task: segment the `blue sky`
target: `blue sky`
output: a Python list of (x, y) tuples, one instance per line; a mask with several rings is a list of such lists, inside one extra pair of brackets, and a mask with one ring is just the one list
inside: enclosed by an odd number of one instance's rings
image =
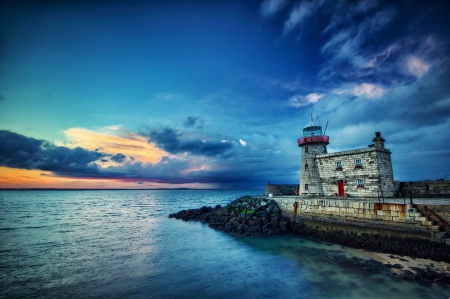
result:
[(85, 1), (5, 1), (0, 6), (0, 165), (0, 187), (111, 187), (136, 188), (173, 187), (224, 188), (261, 188), (269, 181), (279, 183), (297, 183), (299, 176), (300, 152), (296, 142), (311, 113), (318, 114), (324, 126), (328, 120), (329, 152), (367, 147), (376, 131), (380, 131), (392, 153), (395, 180), (405, 181), (443, 178), (450, 173), (450, 90), (449, 77), (450, 5), (445, 1), (264, 1)]

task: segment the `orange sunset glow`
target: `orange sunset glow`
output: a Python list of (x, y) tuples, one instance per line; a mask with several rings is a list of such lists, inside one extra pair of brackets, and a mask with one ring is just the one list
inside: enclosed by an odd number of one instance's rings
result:
[(156, 163), (159, 162), (161, 157), (167, 155), (167, 153), (150, 143), (148, 143), (147, 138), (122, 129), (118, 126), (111, 126), (101, 130), (101, 132), (92, 131), (82, 128), (73, 128), (63, 131), (72, 143), (63, 144), (69, 148), (80, 147), (90, 150), (98, 150), (99, 152), (112, 154), (116, 153), (120, 153), (126, 156), (131, 157), (139, 161), (144, 162)]

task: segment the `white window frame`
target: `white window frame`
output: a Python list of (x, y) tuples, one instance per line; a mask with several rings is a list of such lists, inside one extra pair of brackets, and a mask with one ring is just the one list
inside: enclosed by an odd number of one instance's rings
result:
[(309, 184), (305, 184), (305, 190), (309, 190)]
[(364, 180), (362, 179), (358, 179), (356, 180), (357, 186), (358, 187), (364, 187)]
[[(362, 167), (362, 159), (358, 158), (357, 158), (353, 161), (355, 161), (355, 166), (359, 166)], [(358, 162), (359, 160), (359, 164)]]
[(336, 167), (337, 168), (343, 168), (342, 165), (342, 161), (335, 161)]

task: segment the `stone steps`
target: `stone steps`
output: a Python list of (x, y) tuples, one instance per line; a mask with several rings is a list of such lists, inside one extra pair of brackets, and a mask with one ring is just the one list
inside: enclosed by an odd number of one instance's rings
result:
[[(437, 233), (442, 232), (446, 233), (449, 228), (441, 224), (443, 224), (440, 218), (435, 215), (427, 211), (418, 209), (416, 205), (415, 207), (408, 209), (409, 214), (414, 215), (414, 219), (416, 220), (420, 220), (421, 221), (421, 225), (425, 226), (427, 230)], [(415, 215), (420, 214), (420, 217)], [(433, 240), (436, 237), (432, 236)]]

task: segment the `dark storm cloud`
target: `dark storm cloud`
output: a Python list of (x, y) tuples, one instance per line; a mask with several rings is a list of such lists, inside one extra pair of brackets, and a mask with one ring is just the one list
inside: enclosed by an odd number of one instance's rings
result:
[(0, 165), (13, 168), (32, 169), (36, 169), (61, 173), (76, 173), (86, 175), (99, 175), (98, 169), (94, 162), (102, 158), (104, 155), (98, 152), (90, 151), (78, 147), (73, 149), (60, 146), (56, 146), (45, 141), (27, 137), (7, 130), (2, 130), (0, 133)]
[(125, 161), (126, 157), (126, 156), (120, 153), (117, 154), (112, 156), (111, 159), (113, 161), (117, 163), (121, 163)]
[(149, 142), (153, 142), (154, 143), (160, 148), (170, 153), (177, 153), (180, 145), (180, 140), (179, 142), (178, 138), (180, 135), (170, 128), (165, 128), (162, 132), (152, 131), (149, 135), (150, 139)]
[(198, 139), (188, 140), (180, 140), (181, 135), (183, 134), (175, 132), (172, 128), (166, 128), (160, 132), (154, 131), (150, 132), (149, 137), (150, 137), (149, 142), (153, 142), (158, 147), (172, 154), (182, 153), (187, 152), (193, 155), (200, 156), (206, 156), (211, 157), (221, 155), (233, 147), (233, 143), (229, 142), (215, 141), (203, 141)]

